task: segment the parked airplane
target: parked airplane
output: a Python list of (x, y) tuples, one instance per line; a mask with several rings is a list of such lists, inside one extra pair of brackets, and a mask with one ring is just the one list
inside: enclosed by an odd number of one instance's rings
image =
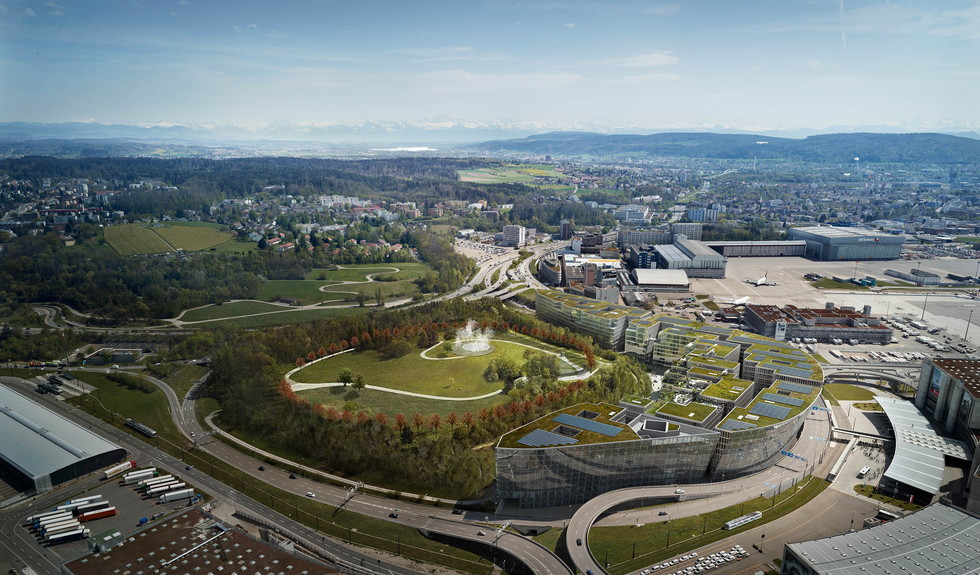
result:
[(755, 280), (746, 279), (745, 282), (756, 286), (756, 287), (767, 286), (773, 286), (777, 285), (776, 282), (770, 282), (768, 279), (768, 270), (766, 270), (763, 276), (759, 279)]
[(746, 296), (738, 299), (723, 300), (719, 303), (726, 304), (732, 306), (739, 306), (753, 303), (749, 301), (750, 296)]

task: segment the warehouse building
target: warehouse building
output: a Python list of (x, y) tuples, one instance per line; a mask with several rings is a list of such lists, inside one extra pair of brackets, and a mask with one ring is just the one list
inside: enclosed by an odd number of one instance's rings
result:
[(784, 545), (781, 575), (880, 575), (942, 573), (975, 573), (977, 569), (977, 550), (980, 546), (980, 518), (961, 509), (945, 504), (934, 504), (904, 517), (868, 528), (826, 538)]
[(684, 270), (690, 278), (725, 278), (726, 258), (715, 251), (702, 242), (688, 239), (679, 235), (673, 244), (656, 246), (658, 256), (657, 267), (663, 269), (677, 269)]
[(786, 241), (713, 241), (705, 242), (706, 245), (725, 257), (803, 257), (806, 253), (806, 242), (802, 240), (788, 240)]
[(4, 386), (0, 386), (0, 438), (4, 438), (0, 446), (0, 458), (5, 467), (34, 487), (36, 493), (46, 492), (61, 484), (73, 480), (120, 461), (126, 456), (126, 450), (103, 439), (99, 436), (30, 399)]
[(788, 240), (801, 240), (806, 242), (806, 257), (824, 261), (863, 260), (890, 260), (899, 258), (904, 238), (867, 230), (826, 226), (790, 228), (788, 232)]

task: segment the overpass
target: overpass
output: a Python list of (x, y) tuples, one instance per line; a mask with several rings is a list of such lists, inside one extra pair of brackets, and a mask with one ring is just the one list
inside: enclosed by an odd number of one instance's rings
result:
[[(477, 524), (449, 521), (432, 517), (419, 531), (426, 537), (437, 536), (464, 540), (471, 543), (489, 546), (494, 564), (498, 564), (497, 557), (498, 551), (512, 558), (514, 565), (520, 563), (524, 565), (535, 575), (575, 575), (574, 571), (567, 566), (557, 555), (531, 539), (507, 531), (502, 527), (497, 529)], [(506, 572), (514, 573), (513, 568), (506, 568), (509, 561), (503, 560), (503, 567)]]

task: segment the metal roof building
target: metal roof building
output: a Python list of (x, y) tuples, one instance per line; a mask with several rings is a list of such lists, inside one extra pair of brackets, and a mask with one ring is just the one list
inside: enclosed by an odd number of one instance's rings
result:
[(904, 238), (871, 230), (825, 226), (812, 226), (810, 227), (789, 228), (788, 233), (788, 240), (801, 240), (806, 242), (806, 256), (812, 258), (825, 261), (854, 260), (890, 260), (899, 258)]
[(0, 386), (0, 446), (0, 459), (34, 486), (37, 493), (51, 490), (55, 486), (92, 472), (122, 460), (126, 454), (126, 450), (113, 444), (34, 401), (4, 386)]
[(964, 445), (960, 442), (940, 436), (913, 403), (897, 399), (875, 396), (875, 400), (883, 409), (895, 433), (895, 453), (892, 461), (884, 472), (879, 487), (884, 493), (891, 493), (893, 489), (902, 496), (915, 495), (918, 490), (935, 496), (942, 486), (945, 467), (945, 456), (961, 459), (969, 459)]
[(980, 558), (976, 552), (980, 547), (980, 518), (950, 505), (935, 504), (902, 518), (874, 527), (827, 538), (785, 545), (781, 573), (791, 575), (831, 575), (963, 574), (980, 572)]

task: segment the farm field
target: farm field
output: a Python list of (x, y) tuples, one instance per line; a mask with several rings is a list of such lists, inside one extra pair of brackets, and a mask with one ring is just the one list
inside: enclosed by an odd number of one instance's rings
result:
[(199, 251), (211, 248), (232, 240), (232, 236), (223, 225), (204, 222), (170, 222), (151, 229), (167, 242), (176, 248), (188, 251)]
[(103, 232), (107, 243), (120, 255), (152, 254), (173, 252), (174, 250), (163, 238), (150, 229), (146, 228), (141, 224), (128, 224), (124, 225), (105, 227)]
[(216, 247), (229, 243), (238, 245), (224, 227), (216, 224), (193, 222), (171, 222), (164, 224), (158, 224), (151, 226), (144, 224), (129, 224), (106, 227), (103, 232), (105, 239), (114, 250), (121, 255), (169, 253), (179, 249), (187, 251), (198, 251)]
[(197, 308), (186, 312), (179, 318), (186, 322), (203, 321), (269, 312), (290, 310), (288, 307), (259, 301), (239, 301)]

